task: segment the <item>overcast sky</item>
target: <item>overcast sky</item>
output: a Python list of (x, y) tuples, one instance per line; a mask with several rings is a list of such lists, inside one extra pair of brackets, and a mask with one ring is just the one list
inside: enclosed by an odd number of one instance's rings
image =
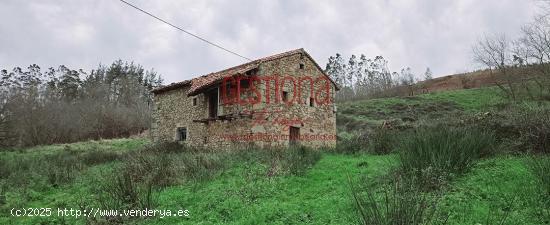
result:
[[(517, 35), (521, 26), (530, 21), (537, 12), (539, 0), (400, 0), (332, 1), (310, 0), (306, 1), (290, 0), (285, 1), (267, 0), (250, 1), (232, 0), (223, 1), (143, 0), (126, 0), (181, 27), (250, 58), (257, 58), (302, 47), (324, 68), (328, 57), (338, 52), (347, 57), (352, 54), (364, 54), (371, 58), (382, 54), (390, 63), (391, 70), (396, 71), (408, 66), (420, 74), (429, 66), (437, 77), (477, 68), (472, 61), (471, 46), (483, 33), (504, 33), (511, 37)], [(63, 64), (73, 69), (91, 70), (100, 63), (108, 64), (117, 59), (134, 61), (148, 68), (153, 68), (164, 77), (166, 83), (183, 80), (243, 63), (245, 60), (213, 47), (149, 17), (116, 0), (0, 0), (0, 69), (10, 69), (16, 66), (25, 67), (34, 63), (46, 68)]]

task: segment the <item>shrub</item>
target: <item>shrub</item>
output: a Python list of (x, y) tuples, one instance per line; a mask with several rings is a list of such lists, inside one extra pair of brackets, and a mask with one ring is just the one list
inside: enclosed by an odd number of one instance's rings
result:
[(79, 157), (82, 162), (86, 165), (96, 165), (114, 161), (119, 159), (120, 155), (119, 153), (111, 151), (102, 151), (95, 149), (93, 150), (87, 151), (83, 153)]
[(121, 165), (118, 166), (103, 179), (100, 186), (96, 191), (98, 202), (105, 208), (122, 208), (126, 209), (137, 208), (141, 209), (146, 208), (151, 208), (155, 201), (153, 194), (153, 189), (157, 188), (161, 188), (178, 183), (182, 168), (178, 163), (180, 157), (175, 157), (175, 152), (181, 152), (178, 154), (187, 154), (179, 144), (159, 143), (147, 146), (139, 150), (128, 152), (124, 157)]
[(336, 148), (331, 151), (336, 153), (349, 154), (353, 154), (361, 152), (369, 152), (377, 154), (386, 154), (391, 152), (395, 146), (394, 143), (395, 143), (394, 136), (396, 132), (386, 128), (377, 128), (367, 133), (366, 132), (358, 135), (354, 135), (350, 137), (338, 137)]
[(197, 159), (195, 152), (186, 151), (186, 148), (176, 143), (160, 143), (147, 146), (140, 150), (128, 152), (125, 156), (124, 160), (120, 166), (116, 167), (111, 176), (106, 176), (102, 183), (101, 188), (96, 190), (98, 198), (98, 202), (105, 208), (150, 208), (155, 202), (153, 194), (153, 189), (166, 187), (178, 183), (180, 178), (191, 177), (200, 171), (193, 168), (197, 168), (194, 161)]
[(291, 147), (285, 151), (283, 163), (284, 168), (288, 168), (289, 173), (293, 175), (300, 175), (305, 173), (305, 171), (314, 165), (319, 161), (321, 157), (321, 152), (307, 148), (303, 146), (297, 146), (295, 147)]
[(178, 169), (178, 173), (186, 179), (203, 180), (209, 178), (219, 171), (228, 166), (231, 161), (231, 157), (224, 157), (228, 153), (220, 152), (217, 153), (213, 152), (198, 152), (196, 153), (179, 155), (177, 159), (178, 161), (174, 163)]
[(350, 183), (355, 205), (362, 224), (371, 225), (395, 225), (435, 224), (437, 220), (435, 217), (437, 209), (437, 200), (431, 197), (427, 194), (421, 192), (405, 180), (398, 176), (391, 180), (390, 186), (385, 186), (381, 194), (375, 195), (373, 191), (368, 190), (366, 196), (361, 195), (360, 191), (352, 185), (351, 178)]
[(385, 154), (389, 153), (393, 150), (394, 146), (394, 141), (393, 137), (394, 133), (391, 130), (383, 128), (377, 128), (369, 135), (368, 144), (368, 151), (377, 154)]
[(51, 185), (56, 186), (67, 183), (73, 180), (79, 173), (84, 167), (84, 166), (78, 156), (77, 152), (71, 151), (64, 151), (51, 155), (47, 155), (43, 157), (38, 157), (34, 159), (38, 162), (31, 163), (35, 166), (40, 165), (41, 169), (37, 170), (46, 177)]
[(123, 174), (116, 173), (111, 176), (106, 176), (106, 179), (102, 183), (98, 192), (98, 201), (101, 206), (106, 209), (139, 209), (150, 208), (154, 205), (153, 192), (153, 181), (138, 182), (133, 179), (130, 174), (121, 173)]
[(518, 121), (523, 125), (520, 130), (522, 139), (524, 144), (528, 145), (531, 150), (536, 153), (550, 153), (550, 109), (544, 108), (530, 108), (523, 115), (522, 119)]
[(362, 135), (357, 135), (350, 137), (352, 138), (346, 138), (340, 137), (338, 138), (336, 147), (333, 151), (336, 153), (351, 154), (353, 154), (367, 150), (368, 142), (368, 135), (364, 134), (360, 134)]
[(164, 187), (176, 183), (175, 177), (177, 168), (173, 165), (173, 161), (170, 157), (170, 155), (154, 153), (153, 152), (147, 153), (143, 152), (130, 155), (124, 163), (121, 169), (123, 174), (124, 173), (131, 177), (135, 182), (152, 182), (152, 185), (159, 187)]
[(499, 111), (493, 112), (489, 112), (478, 114), (466, 119), (465, 122), (481, 128), (495, 131), (495, 135), (499, 142), (507, 142), (504, 147), (514, 145), (510, 148), (512, 151), (542, 153), (550, 153), (550, 109), (544, 106), (536, 106), (528, 104), (521, 104), (519, 105), (511, 105)]
[(362, 121), (362, 120), (354, 118), (353, 116), (350, 116), (342, 114), (338, 114), (337, 117), (337, 125), (347, 131), (353, 131), (364, 130), (367, 126), (367, 125), (366, 121)]
[(444, 181), (454, 175), (463, 173), (471, 167), (477, 159), (485, 155), (488, 155), (494, 142), (494, 138), (491, 133), (483, 132), (477, 129), (459, 128), (454, 128), (443, 126), (431, 127), (420, 128), (404, 139), (400, 147), (401, 170), (405, 173), (409, 173), (425, 185), (430, 186), (438, 186), (439, 181)]
[(261, 163), (268, 164), (268, 170), (266, 175), (270, 177), (278, 175), (302, 175), (310, 168), (318, 162), (321, 158), (321, 154), (320, 150), (316, 150), (301, 146), (294, 146), (287, 148), (274, 148), (254, 149), (253, 151), (257, 156), (252, 161), (257, 161), (259, 158)]
[[(36, 160), (37, 157), (21, 157), (17, 155), (3, 155), (0, 159), (0, 180), (5, 186), (5, 191), (10, 190), (20, 190), (24, 191), (30, 184), (31, 180), (30, 179), (33, 175), (46, 172), (40, 164), (45, 162), (42, 160)], [(31, 168), (42, 168), (39, 170), (35, 170)]]

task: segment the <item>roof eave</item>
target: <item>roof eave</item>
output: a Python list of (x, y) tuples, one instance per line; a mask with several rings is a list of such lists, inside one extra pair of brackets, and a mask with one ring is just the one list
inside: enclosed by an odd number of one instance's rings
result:
[(176, 83), (171, 83), (171, 84), (155, 88), (156, 89), (151, 90), (151, 93), (156, 94), (160, 94), (169, 91), (178, 89), (187, 86), (191, 85), (191, 81), (189, 80), (185, 81)]

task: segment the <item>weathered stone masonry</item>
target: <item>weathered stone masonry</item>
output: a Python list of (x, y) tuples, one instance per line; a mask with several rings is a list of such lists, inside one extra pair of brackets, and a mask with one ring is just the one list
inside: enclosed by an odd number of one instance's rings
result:
[[(247, 145), (272, 146), (288, 146), (291, 141), (287, 139), (291, 131), (298, 132), (301, 138), (298, 142), (302, 145), (313, 147), (330, 146), (336, 146), (336, 115), (333, 98), (337, 88), (303, 48), (295, 50), (264, 58), (222, 71), (181, 82), (168, 85), (154, 90), (155, 109), (153, 116), (152, 135), (154, 141), (174, 141), (179, 139), (178, 132), (185, 128), (186, 132), (186, 144), (193, 145), (220, 148)], [(255, 81), (251, 81), (250, 86), (254, 86), (261, 95), (260, 103), (254, 104), (223, 104), (221, 86), (224, 80), (228, 81), (235, 76), (241, 76), (254, 77)], [(284, 77), (295, 78), (297, 91), (301, 87), (301, 101), (296, 100), (291, 104), (287, 104), (282, 101), (283, 90), (288, 100), (299, 94), (293, 92), (294, 88), (290, 79), (285, 80), (283, 87), (281, 84)], [(210, 93), (217, 93), (219, 97), (216, 117), (210, 117), (209, 106), (212, 102)], [(280, 77), (278, 95), (276, 96), (274, 80), (270, 81), (262, 80), (268, 78)], [(241, 99), (253, 99), (254, 92), (244, 90)], [(314, 93), (312, 97), (308, 78), (316, 79), (322, 77), (313, 85)], [(268, 104), (266, 89), (269, 82), (269, 102)], [(320, 90), (329, 89), (328, 96)], [(328, 103), (322, 103), (325, 98), (329, 99)], [(278, 139), (267, 139), (271, 136), (280, 138)], [(320, 95), (315, 96), (315, 89)], [(277, 96), (282, 100), (277, 102)], [(304, 82), (298, 86), (300, 80)], [(315, 97), (321, 98), (315, 101)]]

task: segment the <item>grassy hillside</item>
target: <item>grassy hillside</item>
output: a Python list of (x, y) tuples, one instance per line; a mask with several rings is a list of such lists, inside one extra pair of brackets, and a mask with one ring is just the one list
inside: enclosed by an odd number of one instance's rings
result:
[(380, 126), (385, 122), (389, 122), (396, 126), (411, 126), (417, 124), (423, 120), (428, 122), (450, 116), (461, 115), (465, 113), (476, 113), (485, 112), (501, 104), (505, 104), (505, 99), (500, 96), (498, 88), (494, 87), (485, 88), (460, 90), (425, 94), (408, 97), (396, 97), (346, 102), (338, 105), (338, 119), (337, 124), (341, 132), (359, 132), (362, 130)]
[[(429, 94), (405, 98), (388, 98), (339, 104), (338, 124), (341, 137), (354, 137), (358, 133), (374, 131), (383, 124), (391, 124), (391, 138), (380, 138), (401, 144), (391, 146), (390, 153), (377, 155), (367, 149), (379, 139), (370, 139), (365, 145), (355, 143), (356, 150), (350, 152), (347, 146), (317, 151), (294, 149), (274, 151), (257, 149), (235, 150), (227, 152), (212, 151), (200, 152), (170, 144), (154, 145), (143, 139), (125, 139), (36, 147), (28, 149), (6, 149), (0, 153), (0, 224), (243, 224), (365, 224), (364, 215), (372, 217), (369, 210), (378, 207), (381, 221), (400, 218), (406, 224), (416, 224), (407, 217), (409, 210), (425, 210), (423, 218), (434, 211), (428, 224), (438, 224), (445, 221), (450, 224), (550, 224), (550, 190), (541, 178), (537, 171), (550, 171), (544, 163), (534, 164), (550, 158), (518, 151), (513, 153), (501, 151), (501, 142), (518, 149), (498, 133), (491, 153), (477, 152), (475, 157), (456, 168), (448, 168), (446, 162), (420, 171), (422, 175), (411, 183), (402, 175), (403, 151), (419, 151), (423, 143), (431, 146), (435, 143), (423, 141), (445, 139), (445, 131), (426, 131), (421, 137), (407, 132), (439, 120), (485, 115), (507, 107), (495, 88), (487, 88)], [(157, 209), (189, 209), (189, 217), (113, 218), (35, 217), (10, 217), (10, 209), (26, 207), (75, 208), (143, 208), (144, 206)], [(437, 142), (437, 150), (445, 148), (448, 140)], [(458, 149), (474, 147), (466, 139)], [(386, 201), (398, 195), (400, 206)], [(444, 173), (438, 169), (460, 171), (454, 174)], [(436, 163), (438, 155), (433, 155), (431, 163)], [(384, 214), (386, 208), (394, 210), (391, 214)], [(418, 182), (428, 182), (429, 186), (420, 186)], [(396, 224), (389, 222), (368, 224)], [(409, 177), (414, 177), (419, 173), (411, 173)], [(543, 169), (535, 170), (537, 164)]]

